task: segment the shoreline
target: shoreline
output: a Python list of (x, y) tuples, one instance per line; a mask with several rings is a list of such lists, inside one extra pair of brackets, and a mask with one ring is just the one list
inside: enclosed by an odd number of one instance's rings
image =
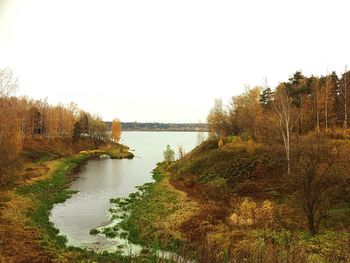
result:
[[(185, 239), (181, 235), (177, 228), (184, 222), (199, 210), (199, 204), (194, 200), (190, 198), (183, 192), (174, 188), (170, 183), (168, 174), (164, 163), (159, 163), (152, 172), (154, 181), (150, 183), (146, 183), (136, 188), (139, 189), (125, 198), (110, 199), (110, 202), (115, 205), (110, 211), (112, 217), (116, 222), (116, 226), (110, 228), (106, 228), (101, 231), (96, 229), (95, 234), (101, 234), (125, 238), (125, 239), (134, 244), (142, 246), (145, 253), (158, 254), (161, 256), (162, 252), (168, 255), (168, 259), (183, 262), (192, 262), (193, 252)], [(168, 225), (170, 221), (173, 225)]]
[[(88, 160), (93, 159), (103, 154), (114, 155), (114, 157), (123, 158), (130, 158), (130, 155), (123, 154), (118, 157), (113, 149), (83, 151), (69, 156), (39, 163), (33, 163), (31, 169), (38, 169), (43, 166), (47, 172), (38, 177), (21, 182), (11, 190), (4, 192), (3, 199), (7, 208), (5, 215), (0, 214), (4, 220), (11, 220), (9, 226), (4, 227), (4, 233), (12, 231), (13, 236), (7, 237), (3, 237), (0, 243), (1, 259), (11, 261), (33, 261), (38, 260), (45, 261), (60, 260), (64, 262), (74, 262), (83, 260), (87, 258), (100, 262), (118, 262), (124, 260), (118, 253), (98, 253), (81, 248), (69, 246), (66, 237), (59, 234), (59, 230), (50, 221), (50, 212), (55, 204), (61, 203), (70, 198), (75, 191), (68, 190), (71, 182), (75, 179), (74, 175)], [(18, 253), (6, 254), (6, 245), (14, 242), (25, 242), (26, 246), (22, 249), (18, 247)], [(125, 153), (120, 148), (119, 153)], [(25, 231), (29, 231), (30, 234), (25, 234)], [(27, 250), (29, 253), (22, 253)]]

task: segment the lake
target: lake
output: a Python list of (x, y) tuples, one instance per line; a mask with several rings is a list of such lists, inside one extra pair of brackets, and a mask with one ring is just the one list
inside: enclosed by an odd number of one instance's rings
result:
[(64, 202), (55, 205), (51, 212), (50, 220), (60, 232), (61, 235), (66, 235), (69, 245), (83, 247), (93, 249), (97, 251), (114, 251), (118, 245), (123, 245), (128, 244), (129, 248), (135, 250), (141, 249), (138, 246), (130, 244), (125, 240), (117, 239), (108, 239), (102, 235), (93, 236), (89, 234), (90, 230), (96, 227), (102, 227), (111, 224), (110, 216), (108, 209), (112, 206), (109, 201), (111, 198), (126, 197), (131, 193), (137, 190), (135, 187), (153, 181), (151, 172), (155, 167), (157, 163), (163, 160), (163, 153), (168, 143), (177, 154), (177, 147), (181, 144), (187, 153), (197, 145), (198, 132), (123, 132), (122, 136), (121, 143), (129, 146), (131, 150), (134, 150), (135, 158), (131, 160), (124, 159), (120, 160), (104, 159), (88, 161), (77, 175), (77, 178), (72, 183), (69, 189), (79, 191)]

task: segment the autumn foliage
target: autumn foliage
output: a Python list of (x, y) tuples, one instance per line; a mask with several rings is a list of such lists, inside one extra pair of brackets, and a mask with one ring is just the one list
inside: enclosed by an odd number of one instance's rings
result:
[[(15, 97), (14, 95), (18, 85), (17, 81), (10, 69), (2, 69), (0, 72), (0, 157), (0, 187), (8, 184), (13, 178), (12, 174), (14, 167), (20, 163), (19, 155), (22, 153), (21, 148), (27, 153), (29, 149), (31, 155), (35, 154), (40, 151), (46, 151), (60, 143), (63, 153), (68, 149), (79, 150), (78, 143), (89, 148), (88, 144), (97, 149), (101, 144), (109, 141), (107, 134), (108, 128), (99, 115), (93, 115), (79, 108), (74, 102), (67, 105), (60, 104), (56, 105), (50, 105), (46, 99), (42, 100), (35, 100), (24, 97)], [(114, 131), (112, 141), (116, 142), (120, 139), (121, 131), (121, 127), (120, 122), (117, 122)]]
[(112, 121), (112, 125), (111, 129), (112, 129), (111, 133), (111, 137), (112, 141), (116, 142), (120, 142), (119, 141), (121, 137), (122, 127), (122, 125), (119, 119), (115, 119)]
[[(338, 128), (348, 127), (348, 117), (350, 113), (350, 107), (347, 105), (350, 101), (350, 81), (345, 81), (350, 79), (350, 71), (346, 72), (340, 77), (334, 72), (325, 76), (318, 77), (314, 76), (307, 77), (298, 71), (287, 82), (281, 82), (274, 90), (267, 86), (263, 87), (247, 88), (243, 94), (233, 97), (229, 105), (225, 106), (220, 99), (215, 100), (214, 105), (209, 114), (207, 119), (209, 128), (212, 134), (219, 136), (237, 135), (249, 137), (263, 142), (276, 140), (276, 135), (279, 137), (280, 116), (283, 111), (288, 111), (288, 115), (284, 115), (284, 120), (289, 117), (289, 130), (295, 134), (306, 134), (311, 131), (322, 131), (329, 132)], [(278, 101), (284, 101), (285, 103), (278, 103)], [(290, 109), (285, 108), (290, 104)]]

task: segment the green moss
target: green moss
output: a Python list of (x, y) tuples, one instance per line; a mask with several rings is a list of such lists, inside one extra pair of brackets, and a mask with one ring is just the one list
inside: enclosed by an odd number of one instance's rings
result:
[(102, 232), (106, 237), (111, 238), (115, 238), (117, 235), (117, 231), (111, 227), (107, 227), (109, 228), (104, 228)]
[(100, 231), (96, 229), (91, 229), (89, 233), (91, 234), (89, 235), (96, 235), (100, 233)]

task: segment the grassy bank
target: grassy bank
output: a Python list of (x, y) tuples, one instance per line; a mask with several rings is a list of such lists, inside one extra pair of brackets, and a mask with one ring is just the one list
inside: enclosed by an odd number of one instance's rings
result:
[(116, 154), (121, 153), (117, 158), (123, 158), (128, 148), (124, 146), (120, 146), (120, 148), (112, 147), (96, 151), (85, 151), (69, 156), (58, 158), (54, 158), (51, 152), (40, 151), (40, 154), (35, 153), (30, 155), (37, 157), (30, 162), (25, 163), (22, 170), (18, 174), (19, 179), (16, 187), (12, 190), (1, 191), (0, 202), (0, 259), (6, 262), (50, 262), (54, 261), (65, 262), (129, 262), (134, 259), (122, 257), (117, 254), (98, 254), (78, 248), (66, 246), (66, 237), (58, 235), (58, 231), (49, 220), (50, 212), (54, 204), (62, 202), (72, 195), (73, 191), (67, 190), (71, 181), (74, 179), (73, 175), (84, 162), (99, 155), (112, 153)]
[(175, 252), (182, 256), (191, 257), (191, 249), (189, 244), (185, 244), (186, 240), (179, 230), (181, 225), (198, 211), (198, 204), (194, 201), (189, 199), (185, 193), (177, 190), (169, 184), (169, 177), (165, 170), (166, 165), (163, 164), (158, 166), (153, 172), (154, 183), (146, 183), (145, 185), (138, 187), (138, 192), (130, 194), (128, 198), (119, 199), (113, 199), (110, 201), (116, 205), (110, 211), (115, 219), (120, 219), (121, 221), (118, 225), (108, 229), (105, 229), (103, 233), (113, 237), (118, 235), (124, 238), (128, 238), (132, 242), (136, 244), (140, 244), (148, 251), (154, 254), (158, 250), (163, 250)]
[(236, 139), (226, 139), (225, 144), (222, 148), (218, 148), (218, 142), (214, 140), (205, 142), (183, 158), (168, 166), (163, 164), (154, 171), (155, 182), (141, 187), (139, 193), (132, 194), (126, 199), (111, 200), (117, 204), (111, 211), (115, 217), (121, 219), (121, 223), (113, 229), (108, 229), (108, 233), (114, 235), (121, 234), (133, 242), (147, 246), (150, 250), (154, 248), (174, 251), (188, 258), (193, 258), (200, 262), (350, 262), (350, 254), (349, 215), (347, 193), (333, 205), (320, 227), (320, 232), (313, 237), (308, 231), (305, 213), (293, 192), (291, 181), (284, 172), (283, 148)]

